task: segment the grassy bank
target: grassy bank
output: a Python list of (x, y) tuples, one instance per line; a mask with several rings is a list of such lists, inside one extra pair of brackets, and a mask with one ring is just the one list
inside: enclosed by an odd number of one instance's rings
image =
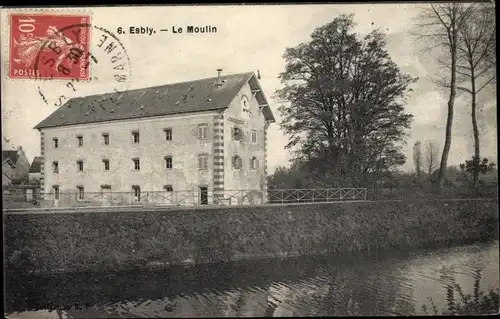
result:
[(204, 263), (261, 258), (334, 253), (338, 254), (371, 253), (393, 248), (404, 249), (463, 243), (498, 238), (498, 221), (497, 200), (442, 201), (385, 202), (346, 203), (280, 206), (271, 206), (170, 211), (118, 212), (55, 214), (24, 214), (4, 216), (5, 258), (9, 270), (19, 272), (115, 271), (130, 268), (146, 268), (155, 265), (177, 265), (185, 263)]

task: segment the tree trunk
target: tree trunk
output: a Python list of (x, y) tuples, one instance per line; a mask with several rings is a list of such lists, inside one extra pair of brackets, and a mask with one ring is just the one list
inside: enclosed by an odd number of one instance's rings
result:
[(478, 128), (476, 111), (477, 107), (476, 95), (477, 95), (476, 91), (474, 73), (474, 68), (471, 71), (472, 78), (471, 79), (472, 96), (471, 113), (473, 131), (474, 143), (474, 161), (473, 182), (474, 188), (477, 194), (478, 190), (479, 175), (480, 153), (480, 148), (479, 133)]
[[(453, 119), (455, 96), (456, 98), (456, 67), (457, 63), (456, 58), (457, 49), (456, 45), (457, 39), (457, 31), (455, 27), (456, 26), (452, 26), (451, 35), (452, 39), (450, 44), (451, 64), (451, 69), (450, 92), (448, 104), (448, 113), (446, 127), (445, 140), (444, 147), (440, 164), (440, 168), (439, 172), (437, 185), (439, 192), (442, 192), (443, 187), (444, 183), (448, 157), (451, 145), (451, 138)], [(456, 24), (456, 21), (452, 22)]]

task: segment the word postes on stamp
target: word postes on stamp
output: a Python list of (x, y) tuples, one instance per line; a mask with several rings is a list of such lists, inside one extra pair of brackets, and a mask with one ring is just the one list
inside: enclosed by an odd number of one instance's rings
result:
[(9, 77), (13, 79), (28, 79), (39, 78), (62, 79), (78, 79), (85, 80), (89, 79), (88, 55), (90, 44), (90, 16), (82, 15), (50, 14), (34, 14), (18, 13), (10, 15)]

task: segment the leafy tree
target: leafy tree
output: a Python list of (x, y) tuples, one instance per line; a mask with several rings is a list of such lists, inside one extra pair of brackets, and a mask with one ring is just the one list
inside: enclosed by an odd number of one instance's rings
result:
[(363, 183), (366, 176), (376, 176), (377, 172), (384, 171), (404, 163), (406, 159), (401, 150), (406, 128), (410, 126), (412, 115), (404, 113), (405, 97), (409, 90), (408, 86), (417, 79), (401, 73), (398, 67), (390, 58), (385, 48), (386, 44), (385, 35), (376, 29), (360, 40), (353, 30), (354, 26), (353, 15), (341, 15), (328, 24), (318, 28), (312, 33), (310, 41), (286, 50), (284, 56), (286, 63), (285, 71), (279, 75), (284, 88), (276, 91), (276, 98), (290, 102), (278, 108), (283, 118), (279, 126), (289, 137), (289, 142), (285, 147), (293, 152), (294, 158), (307, 163), (309, 168), (314, 168), (315, 176), (329, 182), (335, 177), (349, 179), (349, 183), (356, 184)]
[(495, 165), (494, 163), (488, 163), (488, 159), (484, 157), (481, 161), (479, 157), (473, 156), (471, 160), (466, 160), (464, 164), (460, 164), (460, 168), (462, 172), (463, 172), (465, 176), (471, 176), (473, 179), (473, 183), (477, 192), (478, 189), (478, 184), (475, 178), (481, 174), (485, 175), (494, 169)]

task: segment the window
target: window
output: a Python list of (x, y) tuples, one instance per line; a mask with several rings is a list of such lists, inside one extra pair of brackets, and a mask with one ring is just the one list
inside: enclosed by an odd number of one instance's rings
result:
[(172, 129), (169, 128), (164, 130), (165, 132), (165, 138), (167, 141), (171, 141), (172, 139)]
[(256, 144), (257, 142), (257, 132), (256, 130), (252, 130), (251, 140), (253, 144)]
[(103, 135), (102, 133), (103, 140), (103, 144), (105, 145), (109, 145), (109, 134), (105, 133)]
[(173, 167), (173, 161), (171, 156), (167, 156), (165, 157), (166, 167), (168, 169), (172, 169)]
[(59, 187), (58, 185), (54, 185), (52, 186), (54, 193), (54, 198), (55, 200), (59, 200)]
[(255, 156), (251, 158), (250, 166), (252, 170), (256, 170), (258, 167), (258, 160)]
[(136, 158), (134, 160), (133, 158), (134, 166), (134, 170), (140, 170), (140, 159)]
[(102, 161), (104, 166), (104, 170), (107, 171), (109, 171), (110, 167), (110, 164), (108, 159), (103, 159)]
[(59, 172), (59, 168), (58, 163), (59, 162), (55, 161), (52, 163), (53, 173), (58, 174)]
[(82, 147), (83, 145), (83, 136), (77, 136), (78, 147)]
[(198, 157), (198, 168), (201, 169), (208, 169), (208, 155), (206, 154), (200, 154)]
[(84, 161), (80, 160), (78, 161), (77, 162), (77, 170), (79, 171), (83, 171), (83, 162)]
[(234, 155), (236, 156), (233, 156), (232, 161), (232, 165), (234, 169), (241, 169), (242, 167), (242, 161), (241, 157), (237, 156), (239, 155)]
[(77, 186), (77, 199), (80, 200), (84, 200), (84, 187), (82, 186)]
[(138, 131), (134, 131), (133, 133), (132, 131), (133, 143), (139, 143), (139, 133)]
[(164, 188), (166, 192), (173, 192), (173, 186), (171, 185), (165, 185)]
[(140, 186), (137, 185), (133, 185), (132, 188), (134, 199), (135, 202), (140, 202), (141, 197), (140, 199), (141, 193)]
[(203, 124), (198, 126), (198, 139), (203, 140), (208, 138), (208, 126), (207, 124)]
[(53, 138), (54, 148), (58, 148), (58, 138)]
[(249, 104), (248, 100), (246, 96), (243, 96), (241, 100), (241, 116), (244, 118), (248, 118), (250, 117), (250, 113)]
[(242, 140), (243, 136), (243, 133), (241, 129), (237, 127), (234, 127), (232, 130), (232, 139), (235, 140)]

